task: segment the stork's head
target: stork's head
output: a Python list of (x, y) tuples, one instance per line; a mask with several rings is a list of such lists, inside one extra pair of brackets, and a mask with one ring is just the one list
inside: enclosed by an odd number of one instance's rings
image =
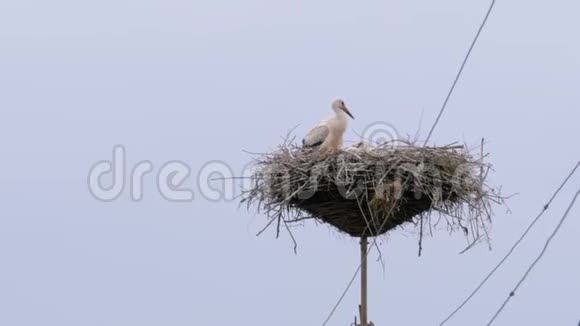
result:
[(346, 106), (343, 100), (339, 99), (336, 99), (332, 104), (332, 108), (337, 114), (344, 113), (345, 113), (353, 119), (354, 119), (354, 117)]

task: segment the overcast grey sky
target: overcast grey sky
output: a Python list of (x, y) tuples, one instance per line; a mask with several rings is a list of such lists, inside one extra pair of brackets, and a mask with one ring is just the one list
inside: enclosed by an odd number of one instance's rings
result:
[[(237, 202), (213, 202), (203, 199), (195, 185), (196, 172), (212, 159), (227, 162), (237, 174), (251, 158), (241, 150), (265, 151), (274, 147), (286, 131), (299, 123), (298, 136), (329, 113), (332, 98), (343, 97), (357, 118), (346, 137), (353, 142), (366, 125), (381, 119), (392, 124), (402, 133), (415, 134), (423, 113), (422, 136), (427, 134), (489, 1), (284, 1), (247, 0), (243, 1), (124, 0), (120, 1), (22, 0), (0, 2), (0, 208), (0, 325), (321, 325), (358, 265), (358, 243), (314, 222), (294, 231), (300, 246), (297, 257), (287, 236), (275, 241), (273, 232), (255, 238), (266, 217), (238, 208)], [(492, 235), (494, 251), (480, 245), (464, 255), (457, 255), (465, 246), (464, 238), (441, 231), (425, 242), (424, 256), (417, 259), (417, 240), (413, 232), (396, 232), (380, 243), (386, 259), (386, 274), (377, 262), (370, 267), (370, 317), (378, 325), (435, 325), (454, 308), (520, 235), (580, 155), (577, 143), (580, 96), (579, 2), (575, 1), (499, 1), (433, 139), (438, 145), (458, 140), (475, 146), (485, 136), (495, 171), (491, 180), (508, 194), (519, 193), (509, 201), (512, 214), (498, 208)], [(495, 325), (576, 325), (580, 319), (579, 212), (577, 208), (544, 259)], [(132, 202), (127, 191), (116, 201), (107, 204), (94, 199), (87, 190), (86, 177), (93, 163), (110, 158), (115, 144), (125, 145), (129, 165), (149, 159), (157, 171), (166, 161), (179, 160), (189, 163), (193, 174), (185, 184), (196, 190), (193, 203), (167, 203), (156, 190), (154, 177), (147, 178), (143, 202)], [(450, 325), (481, 325), (487, 321), (537, 253), (580, 182), (577, 176), (510, 262)], [(358, 310), (358, 286), (352, 289), (330, 325), (349, 325)]]

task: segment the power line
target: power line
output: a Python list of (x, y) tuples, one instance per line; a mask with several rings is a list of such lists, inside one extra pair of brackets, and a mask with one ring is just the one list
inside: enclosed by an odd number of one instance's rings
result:
[(359, 265), (359, 266), (353, 277), (350, 282), (347, 286), (341, 297), (323, 324), (323, 326), (326, 326), (340, 305), (341, 302), (343, 301), (352, 285), (353, 285), (357, 277), (359, 272), (361, 271), (362, 265)]
[(495, 5), (496, 0), (492, 0), (492, 1), (484, 19), (481, 24), (475, 37), (473, 40), (469, 49), (456, 76), (439, 113), (423, 145), (426, 146), (431, 137), (443, 114), (454, 90), (464, 69), (473, 49), (475, 46), (483, 29), (486, 24), (489, 17)]
[(525, 231), (502, 259), (473, 291), (445, 320), (440, 323), (440, 326), (442, 326), (450, 320), (462, 309), (466, 306), (466, 305), (479, 291), (507, 260), (509, 258), (535, 225), (546, 212), (564, 187), (575, 173), (580, 166), (580, 160), (554, 193), (548, 202), (546, 203), (541, 211), (531, 223)]
[[(429, 140), (439, 121), (444, 112), (448, 102), (456, 86), (473, 49), (474, 48), (485, 25), (495, 5), (496, 0), (492, 0), (489, 8), (486, 13), (485, 17), (480, 26), (474, 38), (464, 59), (457, 75), (447, 96), (435, 122), (431, 129), (427, 138), (424, 144), (424, 147)], [(329, 315), (323, 325), (324, 326), (328, 323), (344, 299), (346, 295), (352, 286), (358, 274), (361, 270), (362, 265), (359, 265), (359, 267), (354, 274), (353, 278), (347, 286), (341, 297), (338, 301), (334, 308)], [(372, 246), (376, 246), (377, 241), (376, 236), (373, 240), (373, 244), (370, 249), (367, 253), (367, 258), (372, 250)], [(379, 230), (383, 228), (386, 221), (385, 219)]]
[(551, 243), (557, 235), (572, 209), (575, 205), (576, 201), (580, 195), (580, 190), (578, 190), (575, 195), (572, 201), (568, 207), (565, 213), (560, 220), (557, 226), (546, 242), (542, 250), (538, 256), (530, 266), (515, 287), (487, 325), (487, 326), (491, 326), (497, 318), (503, 311), (506, 307), (509, 302), (515, 295), (517, 291), (524, 282), (535, 267), (540, 261), (543, 257)]

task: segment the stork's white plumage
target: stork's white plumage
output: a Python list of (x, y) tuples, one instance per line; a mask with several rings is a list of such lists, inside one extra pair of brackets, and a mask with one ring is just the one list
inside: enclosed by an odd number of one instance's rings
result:
[(307, 134), (303, 140), (303, 145), (306, 147), (315, 147), (320, 146), (320, 150), (323, 152), (334, 151), (341, 149), (343, 142), (343, 136), (346, 130), (348, 123), (348, 117), (355, 119), (346, 106), (343, 100), (337, 99), (332, 104), (332, 108), (335, 113), (335, 116), (322, 121)]

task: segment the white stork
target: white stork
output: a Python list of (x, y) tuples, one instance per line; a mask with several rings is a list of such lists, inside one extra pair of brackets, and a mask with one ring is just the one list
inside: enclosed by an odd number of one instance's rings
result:
[(336, 115), (332, 118), (326, 119), (321, 122), (308, 133), (303, 140), (303, 147), (316, 147), (320, 146), (320, 152), (331, 152), (341, 150), (343, 143), (343, 136), (346, 130), (348, 122), (348, 117), (355, 119), (346, 106), (343, 100), (337, 99), (332, 104), (332, 108)]

